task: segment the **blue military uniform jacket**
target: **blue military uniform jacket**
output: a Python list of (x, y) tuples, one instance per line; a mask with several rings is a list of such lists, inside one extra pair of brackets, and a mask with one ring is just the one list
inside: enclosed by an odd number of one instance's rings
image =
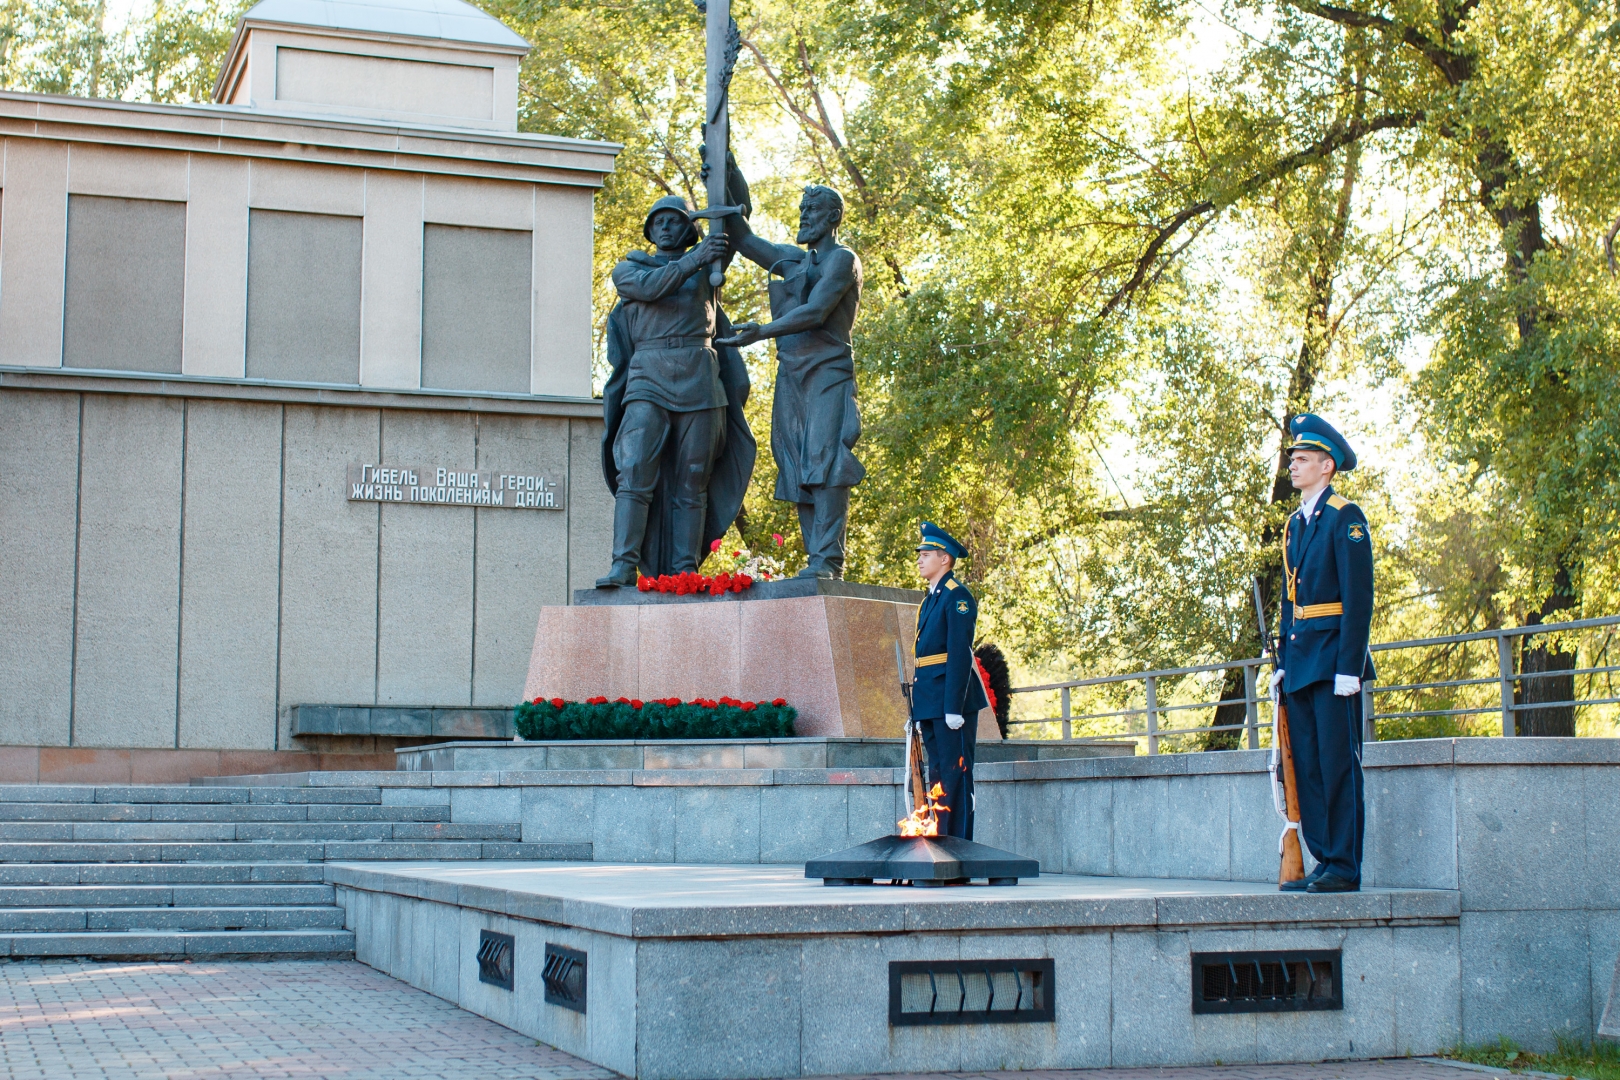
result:
[(976, 669), (973, 647), (977, 610), (976, 601), (967, 588), (956, 581), (952, 572), (947, 572), (923, 600), (917, 615), (915, 646), (916, 665), (912, 695), (912, 718), (921, 720), (939, 718), (949, 713), (963, 715), (971, 723), (976, 722), (977, 712), (989, 704)]
[(1373, 600), (1373, 562), (1370, 531), (1365, 515), (1357, 505), (1335, 494), (1330, 485), (1319, 498), (1308, 521), (1298, 511), (1291, 515), (1284, 530), (1284, 594), (1280, 624), (1279, 661), (1286, 673), (1284, 690), (1294, 692), (1339, 674), (1370, 680), (1375, 674), (1368, 649)]

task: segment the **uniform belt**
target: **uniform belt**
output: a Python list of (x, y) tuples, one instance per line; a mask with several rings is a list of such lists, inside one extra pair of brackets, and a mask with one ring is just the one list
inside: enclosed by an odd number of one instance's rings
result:
[(711, 338), (707, 335), (675, 335), (648, 339), (638, 346), (643, 349), (654, 350), (671, 350), (689, 347), (711, 347)]
[(1306, 620), (1316, 618), (1343, 615), (1343, 604), (1339, 602), (1309, 605), (1303, 605), (1295, 604), (1293, 617), (1295, 621)]
[(947, 663), (948, 657), (948, 653), (940, 653), (921, 657), (917, 657), (915, 661), (915, 667), (922, 667), (938, 665)]

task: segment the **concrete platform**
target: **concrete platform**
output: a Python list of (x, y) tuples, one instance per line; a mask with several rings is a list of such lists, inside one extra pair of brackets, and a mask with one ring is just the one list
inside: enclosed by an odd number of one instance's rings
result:
[[(1460, 1031), (1458, 893), (1446, 890), (1376, 889), (1340, 896), (1283, 895), (1267, 884), (1222, 881), (1043, 876), (1012, 888), (980, 886), (924, 890), (896, 887), (829, 888), (805, 879), (802, 866), (676, 866), (486, 863), (476, 865), (331, 863), (326, 869), (354, 934), (357, 959), (482, 1015), (625, 1075), (648, 1078), (789, 1077), (846, 1073), (1171, 1065), (1357, 1058), (1433, 1052), (1456, 1043)], [(1055, 1018), (1048, 1022), (929, 1026), (890, 1026), (889, 962), (1052, 959)], [(1342, 1011), (1193, 1015), (1190, 953), (1202, 951), (1342, 949)], [(587, 955), (586, 1012), (546, 1003), (540, 969), (548, 943)], [(476, 951), (485, 929), (514, 937), (513, 991), (479, 981)]]
[[(852, 738), (797, 737), (763, 739), (509, 741), (498, 744), (487, 741), (453, 741), (395, 750), (398, 770), (416, 772), (500, 772), (595, 769), (802, 769), (903, 768), (905, 749), (901, 738)], [(977, 751), (978, 764), (1084, 758), (1134, 756), (1136, 747), (1132, 741), (1101, 742), (1074, 740), (999, 740), (981, 744)]]

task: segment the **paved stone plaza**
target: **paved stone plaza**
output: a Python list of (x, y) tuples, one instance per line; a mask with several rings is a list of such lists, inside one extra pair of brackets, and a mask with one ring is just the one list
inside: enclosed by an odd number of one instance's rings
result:
[[(591, 1080), (616, 1074), (541, 1044), (351, 961), (307, 961), (248, 963), (104, 963), (32, 961), (0, 965), (0, 1075), (7, 1080), (134, 1080), (138, 1078), (260, 1078), (277, 1077), (478, 1080)], [(1396, 1060), (1321, 1064), (1007, 1073), (935, 1074), (941, 1076), (1095, 1077), (1099, 1080), (1467, 1080), (1464, 1073), (1423, 1061)]]

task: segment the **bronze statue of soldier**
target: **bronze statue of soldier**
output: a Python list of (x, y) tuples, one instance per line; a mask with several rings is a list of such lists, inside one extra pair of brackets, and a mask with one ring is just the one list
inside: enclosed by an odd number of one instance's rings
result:
[(756, 445), (743, 412), (750, 385), (739, 350), (714, 340), (732, 333), (709, 281), (709, 264), (727, 260), (727, 238), (717, 230), (702, 240), (686, 200), (672, 196), (657, 200), (645, 219), (644, 234), (657, 250), (655, 255), (633, 250), (615, 267), (612, 277), (620, 299), (607, 320), (607, 355), (612, 374), (604, 391), (603, 468), (615, 505), (612, 569), (596, 583), (599, 588), (634, 586), (639, 572), (651, 576), (697, 570), (712, 541), (721, 537), (739, 512), (755, 461)]
[(862, 288), (862, 266), (856, 253), (836, 240), (845, 205), (838, 192), (820, 184), (803, 189), (797, 243), (806, 247), (766, 242), (752, 232), (744, 216), (728, 216), (725, 227), (736, 251), (768, 270), (771, 323), (744, 323), (716, 340), (719, 346), (740, 348), (767, 338), (776, 338), (778, 363), (772, 414), (771, 446), (778, 470), (775, 498), (796, 504), (808, 562), (800, 577), (841, 578), (844, 570), (850, 489), (864, 478), (865, 468), (852, 453), (861, 431), (856, 399), (851, 333)]

